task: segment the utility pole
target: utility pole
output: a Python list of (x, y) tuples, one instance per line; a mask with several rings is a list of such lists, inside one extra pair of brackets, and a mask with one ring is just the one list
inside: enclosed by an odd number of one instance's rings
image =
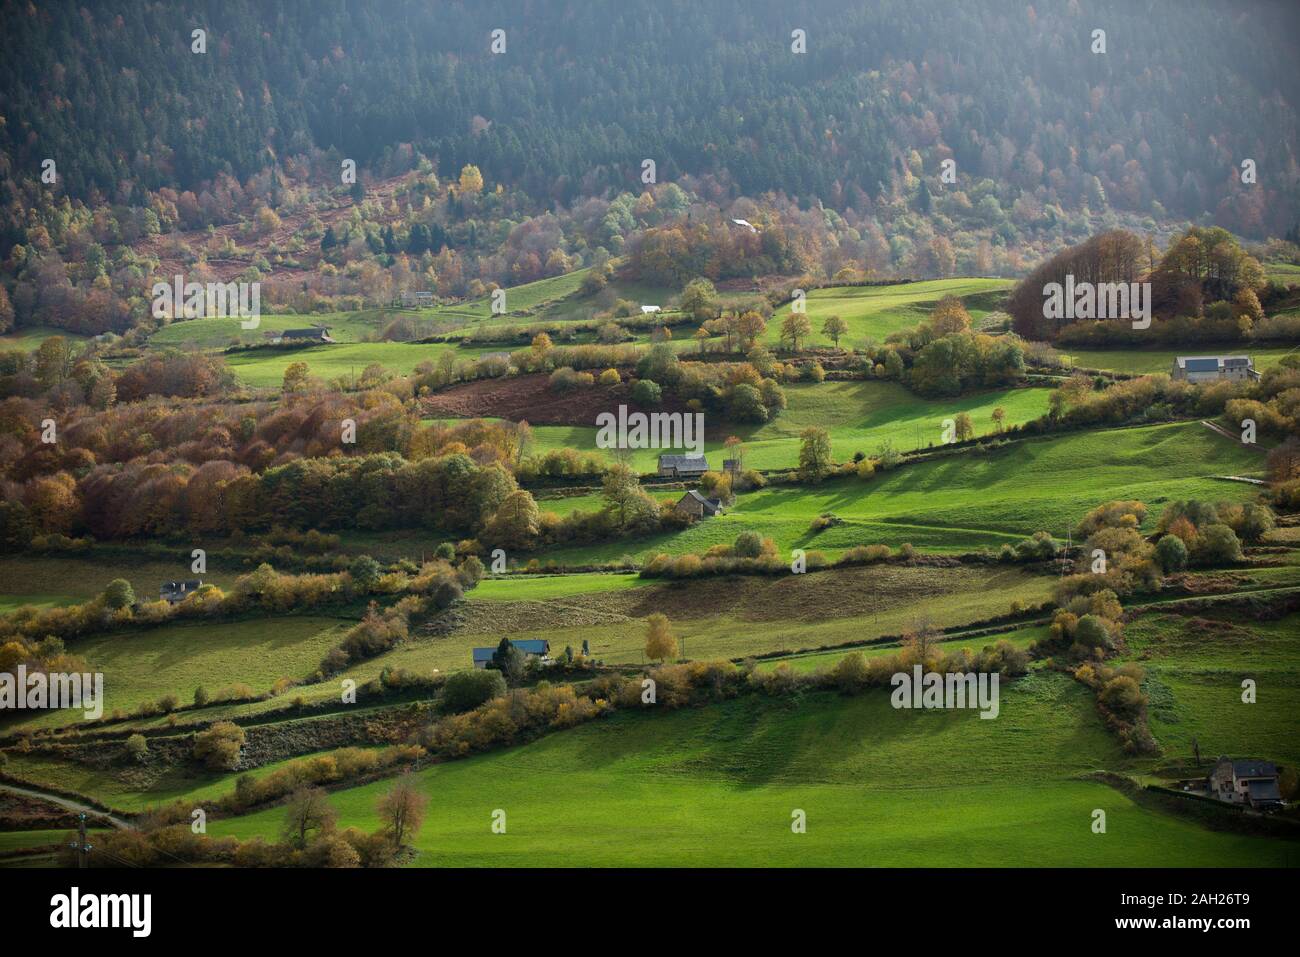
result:
[(70, 846), (76, 849), (78, 854), (78, 865), (79, 869), (84, 869), (88, 867), (88, 854), (92, 847), (87, 843), (86, 822), (86, 817), (85, 813), (80, 813), (78, 820), (78, 840)]

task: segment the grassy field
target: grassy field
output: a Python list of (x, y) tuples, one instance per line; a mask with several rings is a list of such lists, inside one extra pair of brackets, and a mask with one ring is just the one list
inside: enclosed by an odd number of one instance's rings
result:
[(552, 576), (519, 574), (501, 578), (490, 578), (482, 580), (467, 596), (473, 601), (511, 601), (538, 600), (621, 590), (647, 586), (649, 582), (634, 574), (587, 574)]
[[(989, 636), (979, 637), (955, 637), (941, 643), (947, 652), (965, 648), (977, 650), (1004, 640), (1020, 648), (1026, 648), (1030, 643), (1048, 637), (1049, 630), (1047, 626), (1031, 626)], [(787, 665), (796, 672), (812, 672), (831, 668), (845, 656), (846, 650), (837, 650), (793, 655), (764, 660), (758, 663), (759, 670), (771, 670)], [(899, 643), (889, 643), (853, 649), (868, 658), (892, 655), (899, 652)]]
[(376, 362), (391, 372), (401, 375), (409, 374), (422, 362), (435, 360), (440, 353), (452, 351), (458, 359), (472, 359), (492, 349), (464, 348), (443, 343), (422, 344), (398, 342), (368, 342), (360, 343), (325, 345), (290, 350), (270, 349), (226, 356), (226, 364), (246, 385), (260, 388), (281, 386), (285, 367), (294, 362), (307, 362), (310, 375), (329, 381), (341, 377), (359, 377), (366, 366)]
[[(56, 760), (43, 756), (14, 754), (7, 772), (34, 785), (92, 795), (116, 811), (135, 813), (182, 798), (191, 801), (215, 800), (230, 793), (239, 774), (207, 771), (199, 765), (144, 769), (125, 762), (114, 768), (100, 769)], [(269, 774), (296, 759), (290, 758), (243, 772), (256, 779)], [(106, 747), (121, 747), (117, 743)]]
[(1292, 263), (1272, 262), (1264, 262), (1263, 265), (1266, 278), (1272, 281), (1276, 281), (1286, 284), (1300, 284), (1300, 265)]
[[(22, 831), (0, 831), (0, 854), (11, 853), (15, 851), (50, 845), (62, 844), (69, 835), (75, 836), (75, 828), (61, 829), (32, 830)], [(102, 833), (104, 828), (87, 828), (87, 833), (91, 835)]]
[[(748, 578), (664, 584), (629, 575), (514, 576), (484, 580), (471, 594), (455, 633), (433, 637), (417, 629), (406, 642), (323, 683), (295, 686), (288, 695), (266, 700), (215, 705), (182, 719), (211, 721), (280, 709), (289, 697), (314, 702), (337, 699), (340, 679), (365, 684), (387, 668), (401, 668), (424, 674), (469, 668), (472, 648), (497, 645), (502, 635), (547, 639), (558, 656), (568, 644), (578, 651), (586, 640), (593, 656), (608, 663), (634, 665), (644, 662), (645, 618), (654, 611), (668, 612), (684, 653), (696, 658), (736, 657), (825, 646), (902, 633), (925, 618), (938, 627), (956, 626), (1006, 613), (1013, 599), (1034, 605), (1046, 599), (1053, 578), (1029, 575), (1016, 568), (925, 568), (880, 566), (822, 572), (776, 580)], [(213, 692), (241, 680), (261, 694), (280, 676), (301, 677), (312, 670), (350, 622), (317, 618), (285, 618), (234, 623), (170, 626), (143, 633), (81, 640), (71, 648), (104, 673), (108, 712), (174, 693), (186, 704), (199, 684)], [(0, 729), (65, 727), (81, 721), (79, 712), (43, 712)], [(166, 727), (166, 715), (130, 719), (131, 728)], [(966, 643), (980, 648), (988, 641), (974, 638)]]
[[(1022, 442), (985, 455), (966, 454), (909, 466), (865, 480), (836, 480), (813, 486), (774, 487), (740, 496), (734, 509), (675, 534), (563, 549), (548, 556), (572, 564), (665, 552), (703, 551), (715, 543), (730, 542), (744, 529), (772, 536), (781, 548), (818, 548), (833, 554), (851, 545), (881, 543), (897, 546), (906, 542), (932, 550), (950, 552), (997, 546), (1045, 529), (1063, 538), (1086, 511), (1106, 500), (1136, 498), (1152, 506), (1151, 526), (1164, 503), (1178, 499), (1243, 500), (1256, 493), (1249, 485), (1214, 480), (1210, 475), (1249, 474), (1262, 468), (1262, 457), (1218, 436), (1196, 422), (1075, 434)], [(600, 508), (599, 495), (542, 501), (542, 507), (561, 513)], [(808, 529), (813, 518), (829, 511), (845, 521), (815, 536)]]
[[(1140, 807), (1104, 785), (1074, 779), (1078, 775), (1122, 759), (1082, 687), (1062, 675), (1044, 674), (1023, 678), (1002, 691), (1000, 718), (987, 722), (971, 712), (894, 711), (883, 690), (848, 699), (817, 692), (799, 702), (751, 697), (662, 715), (622, 714), (517, 748), (417, 771), (416, 780), (433, 799), (417, 845), (417, 866), (658, 866), (704, 864), (727, 866), (1138, 866), (1156, 861), (1168, 866), (1295, 864), (1299, 845), (1211, 832)], [(332, 793), (342, 825), (377, 830), (376, 803), (391, 781)], [(210, 834), (274, 837), (284, 812), (275, 809), (210, 824)], [(1093, 834), (1090, 827), (1093, 808), (1107, 811), (1107, 833)], [(793, 834), (790, 825), (794, 808), (807, 813), (807, 834)], [(489, 824), (497, 808), (506, 811), (507, 834), (492, 834)]]
[[(188, 559), (181, 560), (179, 551), (176, 563), (149, 559), (22, 556), (0, 557), (0, 613), (8, 612), (26, 603), (44, 607), (81, 602), (100, 594), (110, 581), (120, 577), (130, 581), (138, 599), (157, 598), (160, 584), (165, 581), (191, 577)], [(203, 580), (225, 588), (233, 584), (237, 574), (210, 566), (210, 572), (203, 575)]]
[[(1032, 575), (1015, 568), (873, 566), (770, 579), (750, 577), (671, 583), (650, 583), (618, 590), (539, 598), (473, 599), (455, 634), (437, 637), (417, 637), (378, 658), (352, 668), (340, 676), (363, 682), (378, 675), (383, 666), (424, 672), (468, 668), (473, 647), (495, 646), (503, 635), (547, 639), (556, 655), (569, 644), (577, 651), (586, 640), (593, 657), (611, 664), (641, 664), (644, 660), (645, 618), (656, 611), (668, 614), (684, 655), (696, 659), (727, 658), (840, 644), (904, 632), (925, 618), (938, 627), (951, 627), (1007, 613), (1013, 599), (1032, 605), (1046, 600), (1054, 578)], [(324, 688), (295, 689), (295, 694), (337, 694), (337, 681)]]
[(393, 316), (382, 310), (358, 312), (300, 315), (262, 315), (256, 329), (243, 329), (240, 319), (232, 317), (216, 317), (191, 320), (174, 321), (150, 335), (149, 344), (155, 348), (180, 347), (197, 347), (203, 349), (223, 349), (235, 342), (254, 344), (264, 342), (266, 332), (322, 326), (328, 327), (331, 337), (340, 343), (356, 343), (378, 335)]
[[(267, 692), (279, 677), (301, 678), (310, 673), (354, 621), (318, 616), (289, 617), (229, 622), (188, 622), (139, 631), (93, 636), (68, 642), (69, 651), (82, 656), (93, 671), (104, 673), (105, 716), (120, 708), (127, 713), (144, 702), (154, 702), (168, 694), (175, 694), (183, 705), (192, 702), (195, 688), (202, 685), (212, 694), (237, 683), (248, 684), (257, 694)], [(26, 712), (32, 716), (21, 722), (6, 722), (4, 729), (64, 726), (82, 721), (82, 710)]]
[[(1012, 389), (971, 394), (949, 399), (926, 400), (913, 395), (897, 383), (853, 380), (818, 383), (796, 383), (785, 387), (789, 407), (777, 418), (761, 425), (728, 424), (711, 426), (707, 413), (705, 451), (714, 469), (721, 469), (723, 443), (729, 434), (745, 440), (746, 467), (762, 469), (792, 468), (798, 465), (799, 435), (806, 427), (819, 426), (829, 430), (835, 459), (846, 462), (858, 451), (870, 455), (886, 440), (902, 451), (942, 445), (945, 420), (964, 412), (970, 415), (977, 435), (993, 434), (992, 409), (1003, 407), (1008, 427), (1040, 417), (1047, 411), (1049, 389)], [(565, 447), (598, 452), (595, 426), (534, 426), (534, 455)], [(642, 473), (655, 473), (660, 449), (643, 449), (633, 452), (632, 463)]]
[(89, 337), (54, 327), (35, 326), (22, 328), (0, 336), (0, 351), (17, 350), (28, 352), (35, 351), (46, 339), (56, 336), (61, 336), (73, 344), (86, 342)]
[[(528, 313), (529, 317), (518, 321), (536, 321), (541, 317), (537, 315), (541, 307), (573, 295), (579, 290), (582, 281), (590, 270), (581, 269), (569, 273), (507, 288), (505, 302), (506, 313)], [(502, 317), (494, 317), (491, 310), (492, 302), (490, 295), (454, 305), (436, 307), (418, 312), (421, 317), (438, 318), (452, 316), (465, 319), (505, 321)]]
[(1063, 349), (1062, 353), (1070, 357), (1075, 366), (1131, 374), (1170, 373), (1175, 356), (1186, 355), (1243, 354), (1252, 357), (1256, 368), (1262, 372), (1276, 365), (1283, 356), (1297, 351), (1295, 347), (1264, 347), (1242, 346), (1219, 349), (1214, 347), (1160, 350), (1085, 350)]
[[(840, 345), (858, 347), (869, 339), (881, 344), (889, 334), (912, 328), (927, 318), (934, 304), (945, 295), (980, 298), (967, 304), (975, 323), (989, 311), (981, 306), (995, 294), (1009, 290), (1015, 283), (1010, 279), (956, 278), (886, 286), (834, 287), (813, 290), (807, 294), (806, 311), (813, 328), (812, 343), (820, 345), (831, 344), (820, 328), (827, 317), (834, 314), (846, 321), (849, 330)], [(786, 304), (771, 319), (765, 339), (771, 344), (779, 343), (781, 321), (790, 313), (791, 304)]]
[[(1300, 760), (1300, 735), (1296, 735), (1296, 715), (1300, 707), (1300, 614), (1269, 622), (1239, 622), (1226, 615), (1192, 619), (1148, 612), (1130, 626), (1126, 636), (1133, 658), (1146, 668), (1152, 731), (1168, 755), (1191, 759), (1193, 737), (1199, 744), (1203, 760), (1213, 761), (1219, 754), (1260, 757), (1293, 765)], [(1257, 702), (1242, 703), (1242, 682), (1247, 677), (1257, 681)]]

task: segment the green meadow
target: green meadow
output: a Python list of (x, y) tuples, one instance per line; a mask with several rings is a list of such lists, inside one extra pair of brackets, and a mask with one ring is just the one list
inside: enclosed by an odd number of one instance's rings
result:
[(54, 327), (33, 326), (14, 330), (0, 336), (0, 351), (15, 350), (30, 352), (38, 348), (46, 339), (56, 336), (63, 337), (74, 345), (86, 342), (89, 337)]
[[(1006, 614), (1014, 600), (1032, 606), (1047, 600), (1055, 578), (1030, 574), (1013, 567), (928, 568), (884, 565), (769, 578), (701, 579), (678, 583), (644, 582), (615, 591), (508, 598), (473, 598), (459, 628), (449, 636), (417, 636), (379, 657), (352, 667), (338, 676), (363, 683), (377, 676), (384, 667), (401, 668), (420, 673), (470, 668), (472, 648), (495, 646), (503, 636), (549, 640), (553, 655), (587, 642), (592, 656), (609, 665), (644, 664), (645, 618), (659, 610), (669, 615), (683, 655), (697, 659), (730, 658), (851, 643), (904, 632), (924, 620), (942, 629)], [(337, 681), (293, 690), (310, 697), (337, 694)]]
[(322, 345), (296, 349), (271, 348), (225, 356), (226, 364), (245, 385), (258, 388), (280, 387), (285, 370), (292, 362), (307, 362), (310, 375), (328, 381), (338, 378), (359, 377), (368, 364), (378, 363), (391, 373), (408, 376), (422, 362), (436, 360), (439, 355), (450, 351), (459, 359), (471, 359), (494, 350), (485, 348), (463, 348), (456, 345), (440, 343), (366, 342), (346, 344)]
[[(1168, 755), (1191, 758), (1194, 738), (1199, 745), (1203, 760), (1213, 761), (1220, 754), (1268, 758), (1294, 765), (1300, 758), (1300, 737), (1296, 733), (1296, 716), (1300, 703), (1300, 615), (1293, 614), (1276, 621), (1241, 622), (1228, 615), (1191, 619), (1152, 612), (1142, 615), (1125, 633), (1131, 655), (1147, 671), (1144, 687), (1150, 697), (1151, 730)], [(1254, 703), (1242, 702), (1242, 680), (1254, 679), (1258, 692)]]
[[(1148, 524), (1153, 528), (1162, 504), (1179, 499), (1244, 500), (1255, 494), (1250, 485), (1215, 480), (1213, 475), (1250, 474), (1262, 469), (1262, 457), (1216, 435), (1198, 423), (1180, 423), (1031, 439), (983, 454), (960, 454), (907, 466), (865, 479), (828, 480), (820, 485), (775, 486), (742, 495), (724, 515), (697, 523), (679, 533), (556, 550), (547, 557), (572, 564), (645, 556), (658, 552), (701, 552), (715, 544), (732, 542), (741, 531), (752, 530), (772, 537), (782, 549), (820, 549), (832, 554), (855, 545), (881, 543), (897, 546), (907, 542), (927, 550), (961, 552), (1015, 541), (1042, 529), (1064, 538), (1086, 511), (1110, 499), (1139, 499), (1152, 508)], [(601, 508), (599, 494), (541, 501), (539, 506), (563, 514)], [(812, 518), (831, 512), (844, 522), (815, 535), (808, 530)], [(680, 492), (654, 494), (659, 498), (680, 497)]]
[[(940, 643), (944, 650), (950, 652), (962, 649), (977, 650), (1004, 640), (1019, 648), (1027, 648), (1031, 642), (1042, 640), (1049, 635), (1048, 626), (1032, 626), (986, 636), (972, 637), (958, 636), (947, 639)], [(794, 671), (807, 673), (833, 668), (846, 654), (845, 648), (836, 650), (798, 654), (763, 660), (757, 664), (760, 670), (771, 670), (786, 666)], [(899, 644), (891, 642), (852, 649), (868, 658), (888, 656), (899, 653)]]
[[(314, 671), (323, 657), (355, 621), (321, 616), (289, 616), (235, 621), (185, 622), (132, 632), (117, 632), (68, 641), (68, 650), (84, 658), (92, 671), (104, 673), (104, 716), (119, 709), (128, 713), (138, 706), (174, 693), (182, 704), (191, 704), (196, 687), (203, 686), (214, 697), (223, 689), (242, 682), (258, 694), (266, 693), (281, 676), (299, 680)], [(25, 728), (54, 727), (78, 723), (84, 718), (81, 709), (36, 712), (21, 724)]]
[(193, 347), (204, 349), (223, 349), (235, 342), (254, 344), (265, 342), (265, 333), (319, 326), (328, 327), (330, 336), (340, 343), (358, 343), (377, 336), (393, 317), (380, 310), (357, 312), (301, 315), (295, 314), (265, 314), (260, 317), (256, 329), (243, 329), (241, 318), (219, 317), (173, 321), (158, 330), (150, 336), (149, 343), (152, 348)]
[[(966, 303), (975, 323), (989, 311), (992, 301), (1015, 284), (1013, 280), (986, 278), (955, 278), (884, 286), (829, 287), (810, 291), (806, 299), (806, 312), (813, 329), (812, 344), (830, 345), (820, 328), (829, 315), (838, 315), (849, 325), (840, 345), (858, 347), (870, 339), (880, 343), (890, 334), (913, 328), (927, 318), (935, 303), (947, 294), (961, 298), (978, 297)], [(791, 304), (785, 304), (769, 321), (765, 340), (773, 344), (780, 342), (780, 323), (790, 312)]]
[[(719, 430), (711, 429), (707, 413), (705, 452), (713, 469), (721, 469), (725, 438), (733, 434), (745, 441), (745, 467), (771, 470), (798, 466), (799, 438), (804, 428), (825, 427), (830, 435), (835, 460), (848, 461), (857, 451), (870, 456), (886, 441), (900, 450), (922, 449), (943, 444), (945, 421), (963, 412), (970, 415), (977, 436), (995, 434), (992, 411), (1000, 407), (1005, 411), (1005, 426), (1024, 423), (1047, 413), (1049, 390), (1033, 388), (1011, 389), (971, 394), (949, 399), (921, 399), (893, 382), (849, 380), (820, 383), (797, 383), (785, 386), (788, 406), (778, 417), (761, 425), (729, 425)], [(597, 452), (597, 429), (593, 426), (533, 426), (534, 455), (565, 447)], [(661, 448), (635, 450), (631, 463), (642, 473), (655, 473)]]
[[(171, 562), (147, 558), (72, 556), (65, 557), (25, 556), (0, 556), (0, 609), (11, 611), (25, 603), (45, 607), (78, 603), (96, 596), (114, 579), (123, 578), (131, 583), (138, 600), (156, 599), (162, 582), (193, 577), (185, 553), (178, 550), (178, 561)], [(210, 571), (202, 576), (203, 580), (225, 588), (233, 584), (238, 574), (210, 565)]]
[(585, 594), (594, 594), (646, 586), (649, 582), (635, 574), (605, 574), (547, 575), (514, 574), (504, 577), (483, 579), (467, 596), (473, 601), (506, 601), (539, 600)]
[[(660, 714), (623, 713), (519, 747), (419, 770), (414, 777), (432, 802), (416, 843), (416, 866), (1018, 866), (1140, 866), (1157, 860), (1166, 866), (1285, 865), (1300, 862), (1298, 844), (1214, 832), (1138, 806), (1116, 791), (1078, 776), (1124, 759), (1098, 719), (1087, 691), (1066, 676), (1043, 673), (1022, 678), (1002, 689), (999, 718), (983, 721), (975, 711), (924, 712), (893, 709), (883, 689), (846, 699), (819, 691), (797, 701), (749, 696), (707, 707)], [(390, 780), (330, 794), (342, 827), (379, 828), (375, 802), (392, 786)], [(275, 838), (284, 812), (277, 808), (209, 824), (211, 834)], [(1107, 811), (1107, 833), (1093, 834), (1090, 823), (1095, 808)], [(506, 812), (506, 834), (493, 834), (490, 825), (496, 811)], [(792, 833), (792, 814), (806, 815), (806, 834)]]
[(1170, 372), (1176, 356), (1229, 354), (1250, 356), (1258, 370), (1262, 372), (1276, 365), (1283, 356), (1296, 352), (1296, 347), (1256, 347), (1248, 345), (1221, 347), (1211, 346), (1178, 350), (1158, 349), (1154, 350), (1090, 349), (1079, 350), (1064, 348), (1060, 351), (1071, 360), (1074, 366), (1135, 375)]
[[(16, 831), (0, 831), (0, 854), (12, 853), (17, 851), (53, 845), (61, 845), (68, 836), (73, 834), (74, 828), (56, 829)], [(103, 828), (87, 828), (87, 833), (91, 835), (102, 833)]]
[[(12, 754), (8, 772), (36, 786), (93, 795), (103, 804), (117, 811), (136, 813), (179, 799), (202, 801), (218, 799), (232, 792), (235, 778), (243, 773), (258, 779), (279, 769), (295, 759), (273, 762), (236, 774), (209, 771), (198, 765), (134, 768), (127, 764), (104, 769), (55, 760), (44, 756)], [(120, 743), (106, 746), (120, 748)]]

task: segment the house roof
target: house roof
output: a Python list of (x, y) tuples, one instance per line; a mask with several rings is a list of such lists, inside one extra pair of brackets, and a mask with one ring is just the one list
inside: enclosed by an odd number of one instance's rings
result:
[(199, 587), (203, 584), (201, 579), (195, 579), (191, 580), (173, 581), (163, 582), (159, 590), (175, 591), (178, 590), (191, 590)]
[(696, 490), (693, 489), (686, 492), (682, 499), (690, 498), (698, 502), (708, 510), (715, 512), (721, 509), (721, 500), (708, 498)]
[(320, 337), (328, 334), (328, 329), (324, 327), (314, 327), (303, 329), (286, 329), (281, 335), (285, 338), (299, 338)]
[[(511, 639), (512, 645), (522, 653), (527, 654), (546, 655), (549, 651), (549, 641), (542, 639), (533, 639), (519, 640)], [(496, 646), (477, 648), (472, 649), (472, 661), (476, 662), (490, 662), (497, 650)]]
[(1278, 783), (1275, 779), (1265, 781), (1250, 781), (1247, 785), (1247, 793), (1252, 801), (1280, 801), (1281, 797)]
[(1276, 766), (1272, 762), (1255, 759), (1233, 759), (1232, 764), (1234, 776), (1241, 778), (1270, 777), (1276, 778), (1278, 773)]
[(706, 457), (701, 454), (660, 454), (659, 459), (659, 467), (667, 467), (699, 469), (706, 471), (708, 467)]
[(1178, 367), (1187, 371), (1216, 371), (1221, 367), (1251, 367), (1253, 361), (1247, 356), (1178, 356), (1176, 362)]

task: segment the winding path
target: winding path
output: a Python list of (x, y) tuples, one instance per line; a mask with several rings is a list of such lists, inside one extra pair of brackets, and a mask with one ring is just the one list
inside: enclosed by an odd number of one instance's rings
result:
[(76, 813), (85, 813), (87, 817), (101, 819), (120, 829), (133, 829), (133, 825), (124, 818), (63, 796), (40, 790), (0, 782), (0, 790), (44, 801)]

